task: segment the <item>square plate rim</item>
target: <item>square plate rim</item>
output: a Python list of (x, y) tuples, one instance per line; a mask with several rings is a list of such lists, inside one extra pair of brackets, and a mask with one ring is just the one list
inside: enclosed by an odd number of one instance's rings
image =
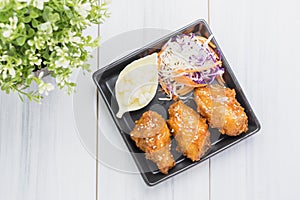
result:
[[(138, 160), (133, 155), (132, 157), (145, 183), (149, 186), (154, 186), (172, 177), (197, 165), (230, 147), (231, 147), (251, 136), (257, 133), (261, 128), (261, 124), (258, 119), (249, 102), (247, 97), (244, 92), (228, 62), (224, 54), (216, 40), (214, 36), (212, 39), (213, 42), (222, 53), (223, 55), (222, 59), (224, 64), (228, 66), (226, 70), (229, 74), (238, 88), (241, 88), (240, 93), (243, 97), (246, 105), (249, 109), (252, 114), (256, 127), (253, 131), (246, 134), (242, 137), (221, 148), (218, 149), (212, 153), (206, 156), (202, 159), (191, 164), (177, 171), (158, 180), (154, 181), (150, 181), (146, 173), (142, 172), (142, 170)], [(124, 133), (117, 124), (117, 120), (105, 95), (98, 81), (97, 77), (105, 72), (105, 71), (113, 68), (125, 60), (129, 59), (141, 53), (145, 50), (158, 43), (180, 33), (190, 27), (198, 24), (203, 23), (207, 29), (209, 34), (213, 34), (207, 22), (203, 19), (197, 19), (191, 23), (162, 37), (133, 51), (111, 63), (97, 70), (93, 73), (92, 78), (97, 87), (98, 91), (101, 95), (108, 109), (117, 128), (120, 133), (123, 140), (129, 150), (131, 151), (133, 150), (131, 146), (125, 138)]]

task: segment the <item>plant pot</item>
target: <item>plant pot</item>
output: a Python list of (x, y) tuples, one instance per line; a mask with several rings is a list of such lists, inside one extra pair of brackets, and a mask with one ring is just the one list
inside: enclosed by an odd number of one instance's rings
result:
[(42, 68), (38, 70), (34, 71), (34, 75), (37, 77), (39, 77), (39, 76), (43, 71), (43, 76), (41, 78), (45, 77), (50, 75), (51, 72), (45, 67), (43, 68)]

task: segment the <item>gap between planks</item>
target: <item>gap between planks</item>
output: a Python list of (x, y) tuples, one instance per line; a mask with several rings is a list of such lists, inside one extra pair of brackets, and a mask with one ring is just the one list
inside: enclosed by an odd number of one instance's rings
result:
[[(209, 163), (209, 200), (211, 200), (211, 159), (210, 157), (208, 161)], [(208, 24), (210, 27), (211, 23), (210, 24), (211, 20), (211, 4), (210, 0), (206, 0), (208, 1), (207, 4), (207, 10), (208, 8), (207, 12), (208, 16), (207, 15), (208, 19)]]
[(210, 17), (211, 19), (210, 14), (210, 9), (211, 11), (210, 6), (211, 8), (210, 4), (210, 0), (208, 0), (208, 5), (207, 3), (208, 7), (208, 25), (210, 25)]
[[(98, 127), (99, 117), (99, 95), (97, 90), (95, 91), (96, 93), (96, 182), (95, 186), (96, 188), (96, 192), (95, 197), (96, 195), (96, 200), (98, 200), (99, 196), (98, 191), (98, 186), (99, 182), (98, 180), (99, 176), (98, 172), (99, 174), (98, 163), (98, 142), (99, 136), (98, 132), (100, 131), (98, 129), (99, 125)], [(97, 61), (98, 64), (99, 62), (99, 55), (96, 56), (98, 56)], [(99, 54), (99, 49), (98, 52), (97, 54)], [(97, 67), (98, 69), (98, 66)]]
[[(98, 160), (99, 154), (98, 150), (99, 130), (99, 125), (98, 127), (99, 119), (99, 94), (97, 89), (95, 90), (96, 94), (96, 167), (96, 181), (95, 188), (96, 186), (95, 196), (96, 200), (100, 199), (99, 198), (98, 185), (99, 187), (99, 165)], [(100, 61), (100, 51), (98, 47), (97, 52), (97, 64), (96, 69), (99, 69)], [(100, 35), (100, 23), (98, 26), (98, 38)], [(99, 4), (103, 3), (102, 2), (102, 0), (98, 0)]]

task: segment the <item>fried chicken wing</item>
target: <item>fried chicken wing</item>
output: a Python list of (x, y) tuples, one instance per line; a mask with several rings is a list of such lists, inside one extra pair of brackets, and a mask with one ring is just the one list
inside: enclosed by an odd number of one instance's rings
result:
[(164, 174), (168, 174), (168, 170), (175, 166), (175, 161), (170, 151), (171, 143), (170, 132), (168, 127), (165, 121), (162, 116), (157, 113), (153, 111), (148, 111), (143, 113), (142, 117), (136, 121), (136, 125), (130, 134), (131, 137), (139, 148), (146, 153), (146, 158), (153, 161), (157, 165), (159, 170)]
[(205, 119), (201, 117), (198, 113), (188, 106), (181, 101), (177, 101), (169, 107), (169, 110), (168, 110), (170, 118), (167, 122), (178, 144), (177, 149), (178, 151), (182, 152), (185, 156), (189, 158), (193, 161), (198, 161), (210, 147), (210, 133), (208, 130), (208, 126)]
[(208, 119), (210, 126), (214, 128), (218, 128), (221, 133), (226, 134), (230, 136), (236, 136), (248, 130), (248, 119), (243, 107), (239, 103), (235, 98), (236, 94), (234, 89), (225, 88), (221, 86), (217, 85), (212, 85), (208, 87), (208, 86), (200, 88), (196, 88), (194, 91), (194, 99), (197, 104), (197, 109), (199, 113), (203, 116)]

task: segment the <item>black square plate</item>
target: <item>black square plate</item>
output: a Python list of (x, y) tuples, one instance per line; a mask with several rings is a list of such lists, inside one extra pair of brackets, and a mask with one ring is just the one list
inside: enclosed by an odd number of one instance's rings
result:
[[(97, 71), (93, 74), (93, 78), (113, 118), (116, 125), (130, 152), (131, 152), (145, 182), (150, 186), (155, 185), (175, 175), (196, 165), (220, 152), (229, 147), (252, 135), (260, 130), (260, 124), (244, 94), (234, 74), (224, 56), (222, 56), (222, 61), (225, 72), (223, 76), (227, 86), (235, 89), (238, 102), (243, 106), (248, 117), (249, 123), (247, 132), (235, 137), (230, 137), (225, 135), (221, 135), (217, 129), (210, 128), (212, 146), (208, 152), (197, 162), (193, 162), (179, 154), (175, 149), (173, 143), (171, 152), (176, 160), (176, 166), (170, 170), (168, 175), (165, 175), (159, 172), (156, 166), (150, 161), (145, 159), (144, 154), (139, 150), (131, 139), (129, 133), (133, 129), (135, 120), (139, 119), (144, 112), (150, 109), (156, 111), (166, 118), (168, 117), (166, 113), (167, 113), (168, 106), (174, 102), (160, 101), (157, 98), (163, 96), (162, 92), (157, 91), (156, 95), (152, 101), (147, 106), (142, 109), (124, 114), (121, 119), (116, 118), (116, 114), (118, 110), (118, 105), (115, 96), (114, 89), (116, 81), (120, 72), (129, 64), (135, 60), (150, 54), (154, 52), (158, 52), (161, 48), (171, 37), (184, 33), (184, 34), (195, 33), (203, 36), (207, 38), (212, 34), (207, 24), (204, 20), (198, 20), (148, 45), (141, 48)], [(193, 100), (189, 100), (185, 103), (195, 109), (196, 106)], [(213, 38), (213, 42), (222, 55), (224, 55), (221, 50), (215, 39)], [(175, 139), (171, 141), (175, 144)]]

